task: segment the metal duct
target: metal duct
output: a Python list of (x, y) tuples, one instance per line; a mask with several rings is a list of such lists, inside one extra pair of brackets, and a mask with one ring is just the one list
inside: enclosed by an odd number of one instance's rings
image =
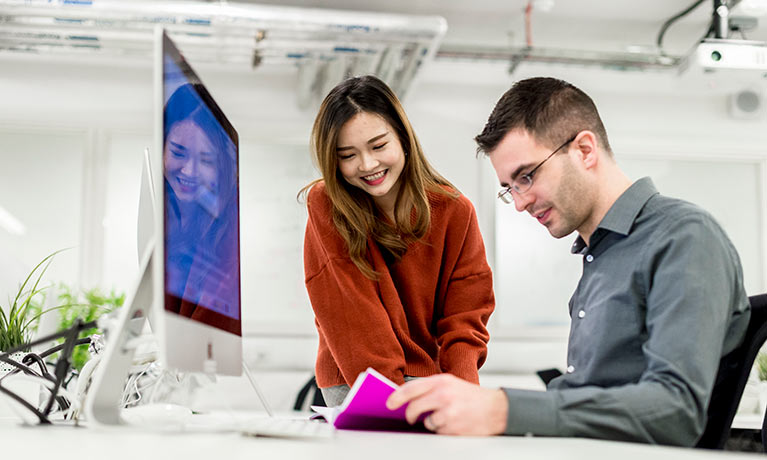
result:
[[(87, 58), (108, 56), (128, 60), (150, 60), (152, 52), (152, 30), (156, 24), (162, 24), (190, 61), (215, 63), (235, 68), (244, 68), (283, 64), (294, 65), (301, 69), (298, 103), (308, 104), (319, 95), (306, 92), (326, 89), (347, 75), (371, 71), (383, 78), (400, 96), (404, 96), (419, 66), (434, 55), (447, 29), (443, 17), (386, 14), (231, 3), (213, 4), (204, 2), (87, 0), (0, 0), (0, 54), (71, 55)], [(310, 69), (325, 70), (312, 73)]]

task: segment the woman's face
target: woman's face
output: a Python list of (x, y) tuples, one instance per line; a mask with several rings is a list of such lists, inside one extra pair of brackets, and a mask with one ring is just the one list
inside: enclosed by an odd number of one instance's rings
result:
[(381, 117), (372, 113), (362, 112), (357, 114), (343, 125), (339, 133), (336, 150), (339, 170), (346, 181), (370, 194), (379, 206), (386, 210), (393, 208), (400, 185), (399, 179), (405, 164), (405, 155), (400, 141), (392, 126)]
[(217, 165), (218, 153), (209, 139), (201, 128), (191, 120), (183, 120), (172, 126), (167, 137), (164, 154), (165, 176), (175, 194), (180, 201), (194, 201), (203, 193), (215, 193), (217, 186), (218, 169)]

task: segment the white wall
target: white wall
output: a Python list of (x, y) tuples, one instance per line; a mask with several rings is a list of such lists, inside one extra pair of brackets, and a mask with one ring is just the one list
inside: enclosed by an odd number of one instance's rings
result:
[[(0, 147), (4, 180), (0, 182), (0, 205), (24, 223), (28, 232), (20, 237), (0, 228), (0, 249), (6, 258), (29, 266), (57, 248), (76, 247), (56, 260), (47, 279), (126, 290), (136, 276), (135, 219), (142, 151), (153, 139), (151, 67), (35, 59), (5, 59), (0, 68)], [(566, 297), (580, 273), (565, 249), (569, 241), (557, 241), (515, 219), (525, 219), (508, 207), (496, 212), (497, 181), (486, 159), (475, 157), (473, 137), (480, 132), (495, 102), (512, 82), (505, 63), (440, 61), (426, 67), (404, 103), (430, 161), (475, 203), (489, 258), (495, 270), (499, 304), (490, 324), (493, 334), (489, 359), (484, 369), (486, 382), (494, 381), (492, 373), (528, 372), (565, 363)], [(295, 192), (315, 175), (306, 146), (314, 114), (297, 110), (295, 102), (295, 68), (284, 68), (232, 74), (213, 67), (198, 66), (199, 74), (241, 135), (243, 317), (248, 338), (245, 357), (260, 370), (288, 372), (300, 381), (312, 367), (316, 341), (311, 312), (304, 290), (301, 257), (305, 209), (295, 201)], [(682, 196), (710, 207), (733, 237), (748, 269), (745, 280), (750, 293), (767, 290), (765, 192), (767, 149), (765, 119), (742, 121), (730, 118), (726, 109), (726, 90), (679, 79), (673, 74), (631, 73), (580, 68), (529, 67), (522, 65), (514, 78), (537, 74), (563, 76), (591, 94), (600, 109), (619, 162), (637, 176), (652, 171), (662, 192)], [(541, 241), (522, 259), (500, 241), (527, 241)], [(552, 317), (551, 326), (539, 325), (524, 313), (539, 310)], [(5, 285), (14, 285), (19, 275), (1, 273)]]

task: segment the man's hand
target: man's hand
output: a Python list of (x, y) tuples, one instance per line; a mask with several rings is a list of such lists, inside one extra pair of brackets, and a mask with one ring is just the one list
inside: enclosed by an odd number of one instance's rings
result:
[(507, 421), (508, 403), (505, 393), (499, 389), (488, 389), (469, 383), (449, 374), (442, 374), (407, 382), (394, 392), (387, 400), (387, 408), (394, 410), (407, 403), (406, 416), (409, 423), (414, 424), (421, 414), (431, 412), (424, 421), (426, 428), (439, 434), (468, 435), (494, 435), (504, 433)]

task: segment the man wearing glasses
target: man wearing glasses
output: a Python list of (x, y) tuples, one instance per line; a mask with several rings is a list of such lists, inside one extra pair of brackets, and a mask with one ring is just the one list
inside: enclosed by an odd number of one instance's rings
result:
[(721, 228), (708, 213), (689, 203), (659, 195), (649, 177), (632, 183), (616, 164), (601, 120), (592, 99), (571, 84), (551, 78), (534, 78), (518, 82), (498, 101), (482, 133), (475, 138), (479, 151), (488, 155), (502, 186), (498, 198), (535, 218), (557, 239), (578, 232), (571, 252), (583, 258), (583, 275), (569, 303), (571, 319), (566, 374), (551, 380), (546, 392), (511, 389), (485, 389), (442, 374), (406, 383), (389, 398), (388, 405), (393, 409), (409, 401), (407, 416), (413, 422), (422, 413), (431, 413), (424, 421), (426, 427), (441, 434), (525, 434), (588, 437), (675, 445), (694, 446), (705, 428), (706, 411), (721, 359), (741, 343), (750, 315), (738, 254)]

